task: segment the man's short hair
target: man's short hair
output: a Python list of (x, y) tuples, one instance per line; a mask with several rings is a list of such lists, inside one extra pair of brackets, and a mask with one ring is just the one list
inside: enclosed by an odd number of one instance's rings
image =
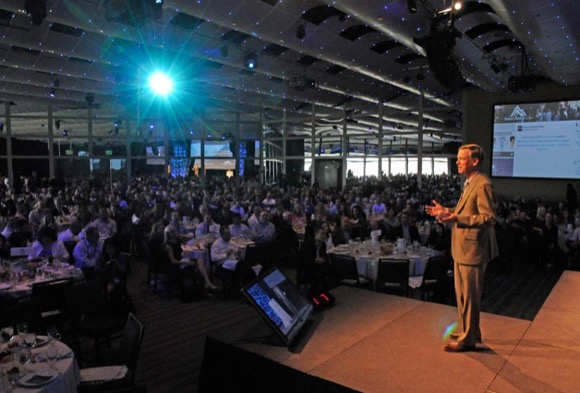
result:
[(480, 164), (483, 162), (485, 157), (483, 149), (478, 145), (476, 144), (468, 144), (460, 146), (459, 150), (463, 150), (466, 149), (470, 150), (472, 159), (478, 159)]
[(96, 235), (98, 236), (99, 234), (98, 228), (94, 226), (89, 226), (89, 227), (85, 229), (85, 233), (86, 237), (88, 237)]

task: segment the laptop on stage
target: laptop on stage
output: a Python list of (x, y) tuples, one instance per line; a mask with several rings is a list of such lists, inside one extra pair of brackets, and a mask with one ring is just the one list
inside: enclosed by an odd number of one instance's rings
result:
[(313, 332), (320, 318), (313, 318), (313, 306), (280, 269), (275, 267), (241, 289), (241, 291), (279, 339), (282, 345), (287, 347), (292, 352), (298, 352), (302, 349)]

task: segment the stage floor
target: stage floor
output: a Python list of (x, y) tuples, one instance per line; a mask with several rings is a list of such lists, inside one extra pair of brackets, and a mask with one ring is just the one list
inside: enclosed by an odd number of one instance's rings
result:
[(580, 304), (577, 299), (580, 286), (580, 272), (566, 271), (562, 276), (533, 322), (484, 313), (481, 322), (483, 341), (476, 352), (448, 353), (442, 350), (447, 341), (443, 336), (448, 326), (456, 321), (456, 309), (449, 306), (343, 287), (332, 290), (337, 299), (335, 306), (324, 312), (323, 320), (300, 354), (292, 354), (284, 348), (240, 340), (240, 336), (231, 331), (223, 342), (309, 376), (319, 378), (356, 391), (371, 392), (578, 392), (577, 371), (580, 367)]

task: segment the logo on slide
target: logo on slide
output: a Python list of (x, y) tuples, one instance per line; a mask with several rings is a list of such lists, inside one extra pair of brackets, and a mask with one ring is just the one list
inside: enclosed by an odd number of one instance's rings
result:
[(515, 120), (523, 121), (527, 116), (526, 112), (521, 108), (518, 106), (516, 106), (509, 117)]

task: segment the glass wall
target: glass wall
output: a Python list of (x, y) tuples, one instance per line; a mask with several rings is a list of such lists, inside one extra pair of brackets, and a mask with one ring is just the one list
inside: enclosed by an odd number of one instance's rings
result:
[[(288, 117), (274, 119), (258, 111), (254, 113), (240, 113), (217, 109), (210, 117), (200, 113), (181, 118), (169, 119), (135, 114), (114, 116), (101, 112), (99, 108), (84, 108), (70, 109), (53, 107), (42, 113), (10, 115), (10, 122), (4, 119), (5, 128), (10, 124), (10, 131), (0, 135), (0, 175), (7, 176), (10, 168), (15, 175), (56, 176), (95, 176), (111, 178), (117, 176), (135, 177), (144, 174), (169, 174), (176, 177), (211, 175), (255, 178), (267, 183), (279, 182), (285, 177), (293, 182), (313, 180), (316, 169), (312, 164), (312, 159), (332, 160), (342, 176), (355, 176), (378, 177), (381, 156), (383, 174), (413, 174), (418, 172), (418, 156), (411, 148), (416, 144), (403, 136), (385, 137), (381, 149), (376, 130), (361, 128), (360, 124), (332, 124), (317, 126), (314, 137), (312, 127), (304, 122), (304, 114), (299, 120)], [(432, 144), (423, 148), (422, 174), (448, 174), (449, 159), (435, 152)]]

